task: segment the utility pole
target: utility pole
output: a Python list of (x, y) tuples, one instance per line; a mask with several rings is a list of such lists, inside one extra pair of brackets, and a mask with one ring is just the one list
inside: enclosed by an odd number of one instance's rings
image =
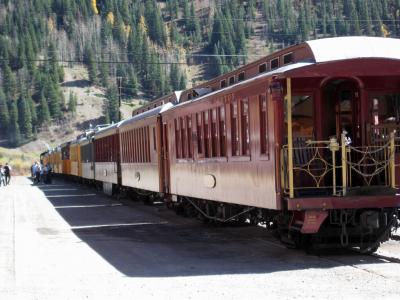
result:
[(116, 79), (117, 80), (118, 92), (119, 114), (119, 120), (120, 122), (122, 118), (121, 113), (121, 96), (122, 82), (122, 78), (121, 76), (117, 76)]

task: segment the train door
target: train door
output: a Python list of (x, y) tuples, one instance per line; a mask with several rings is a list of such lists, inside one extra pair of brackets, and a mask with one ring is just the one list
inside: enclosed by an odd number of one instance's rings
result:
[(164, 191), (167, 193), (171, 192), (170, 191), (170, 170), (169, 153), (169, 149), (168, 130), (168, 126), (167, 122), (163, 122), (162, 131), (162, 141), (163, 147), (162, 151), (163, 159), (164, 187)]
[(341, 134), (344, 132), (353, 145), (361, 146), (361, 112), (359, 94), (359, 88), (357, 83), (350, 80), (339, 79), (328, 82), (324, 89), (322, 102), (324, 126), (324, 137), (327, 138), (334, 136), (340, 141)]

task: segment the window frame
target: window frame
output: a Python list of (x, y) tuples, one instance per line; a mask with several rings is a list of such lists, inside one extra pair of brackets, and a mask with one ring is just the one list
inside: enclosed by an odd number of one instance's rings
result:
[(239, 73), (237, 77), (237, 82), (240, 82), (245, 80), (246, 79), (245, 76), (245, 71), (243, 71)]
[[(282, 63), (281, 61), (282, 66), (283, 66), (294, 63), (294, 53), (292, 52), (288, 52), (290, 53), (286, 53), (282, 55)], [(285, 62), (285, 59), (290, 56), (291, 59), (290, 62)]]
[[(251, 102), (249, 97), (245, 97), (243, 98), (232, 98), (229, 104), (229, 119), (230, 123), (229, 124), (230, 135), (229, 144), (230, 142), (229, 149), (227, 146), (227, 150), (230, 149), (230, 152), (228, 156), (228, 161), (234, 161), (238, 162), (251, 161), (252, 152), (251, 131), (251, 123), (250, 104)], [(248, 154), (243, 154), (243, 135), (242, 112), (242, 102), (244, 101), (247, 102), (248, 108), (247, 112), (248, 120), (248, 133), (249, 139), (248, 150)], [(235, 104), (237, 108), (236, 121), (236, 133), (238, 137), (237, 142), (237, 147), (236, 151), (237, 155), (234, 155), (233, 137), (233, 129), (234, 131), (233, 122), (233, 109), (232, 109)]]
[(227, 87), (227, 84), (226, 79), (224, 79), (220, 81), (220, 87), (221, 89)]
[[(258, 73), (261, 74), (267, 72), (268, 68), (268, 63), (266, 62), (263, 63), (258, 66)], [(261, 67), (263, 67), (264, 65), (265, 69), (266, 70), (261, 71)]]
[[(269, 119), (268, 112), (269, 114), (268, 103), (268, 98), (267, 94), (263, 93), (258, 95), (258, 102), (259, 120), (258, 129), (260, 145), (259, 146), (259, 150), (260, 160), (270, 160), (270, 147), (269, 124)], [(263, 102), (265, 102), (265, 111), (264, 107)], [(262, 118), (264, 113), (265, 119)], [(264, 151), (262, 150), (264, 146)]]
[[(279, 57), (277, 57), (270, 60), (270, 69), (271, 71), (274, 70), (278, 69), (280, 66)], [(273, 65), (276, 61), (277, 62), (277, 66), (275, 67), (273, 67)]]

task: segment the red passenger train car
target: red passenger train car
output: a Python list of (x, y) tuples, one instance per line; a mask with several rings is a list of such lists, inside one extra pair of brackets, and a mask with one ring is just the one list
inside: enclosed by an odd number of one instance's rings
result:
[[(134, 112), (132, 118), (111, 126), (95, 135), (95, 178), (101, 182), (111, 182), (120, 190), (146, 190), (160, 196), (181, 212), (220, 222), (238, 221), (264, 225), (275, 233), (284, 242), (293, 246), (345, 247), (356, 248), (364, 252), (374, 252), (381, 242), (388, 239), (393, 228), (397, 226), (400, 197), (397, 193), (400, 179), (399, 165), (400, 93), (400, 41), (395, 39), (366, 37), (343, 37), (311, 41), (287, 48), (190, 89), (163, 97)], [(104, 166), (112, 160), (113, 180), (106, 178), (110, 171)], [(107, 144), (99, 142), (105, 137), (111, 142)], [(105, 150), (108, 154), (103, 160)], [(168, 103), (168, 109), (162, 109)]]
[(164, 193), (165, 189), (164, 172), (164, 159), (162, 147), (161, 113), (173, 107), (171, 103), (167, 103), (149, 110), (123, 121), (118, 124), (118, 131), (120, 143), (121, 163), (121, 185), (125, 188), (131, 188), (159, 193)]
[(102, 128), (94, 134), (94, 164), (95, 162), (94, 173), (95, 181), (102, 184), (104, 192), (111, 195), (121, 183), (120, 170), (120, 141), (118, 133), (118, 123), (116, 123), (104, 128)]
[[(243, 214), (255, 222), (264, 222), (279, 233), (282, 239), (295, 245), (312, 243), (324, 246), (358, 247), (363, 251), (374, 251), (382, 240), (387, 239), (392, 228), (397, 225), (397, 209), (400, 205), (397, 187), (399, 183), (398, 172), (397, 136), (400, 130), (400, 63), (400, 40), (363, 37), (347, 37), (312, 41), (283, 50), (257, 63), (259, 74), (255, 74), (257, 67), (254, 63), (215, 81), (206, 83), (210, 93), (196, 98), (196, 89), (180, 104), (163, 114), (163, 120), (168, 125), (171, 169), (170, 193), (176, 195), (180, 204), (193, 206), (208, 218), (226, 220)], [(203, 202), (204, 198), (215, 202)]]

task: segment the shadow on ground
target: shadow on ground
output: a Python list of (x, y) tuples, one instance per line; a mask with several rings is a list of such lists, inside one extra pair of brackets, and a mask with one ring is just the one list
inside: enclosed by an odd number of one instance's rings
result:
[[(330, 268), (343, 265), (344, 263), (307, 254), (302, 251), (286, 249), (274, 240), (262, 227), (217, 227), (203, 224), (196, 220), (181, 217), (162, 206), (146, 206), (139, 202), (133, 202), (129, 205), (125, 205), (113, 198), (105, 196), (94, 189), (57, 180), (51, 185), (38, 185), (57, 211), (69, 224), (74, 233), (113, 266), (128, 277), (158, 277), (233, 274), (253, 274), (270, 273), (291, 270), (304, 270), (310, 268)], [(372, 257), (346, 253), (346, 264), (360, 264), (383, 263), (385, 261)], [(41, 230), (40, 234), (55, 234), (50, 230)]]
[(89, 80), (86, 80), (82, 79), (80, 80), (76, 80), (68, 81), (61, 83), (61, 86), (64, 87), (78, 87), (82, 88), (91, 86), (91, 84)]

